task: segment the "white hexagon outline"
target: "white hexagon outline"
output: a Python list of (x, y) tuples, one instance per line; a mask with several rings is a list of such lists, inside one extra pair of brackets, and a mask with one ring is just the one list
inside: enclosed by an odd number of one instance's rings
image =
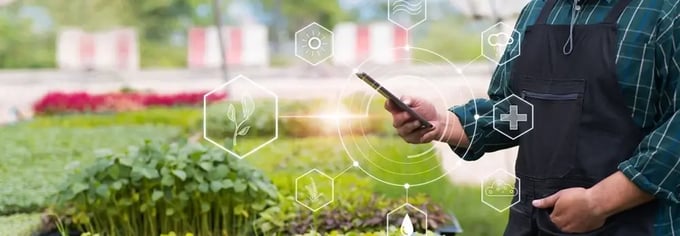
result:
[[(334, 183), (334, 178), (331, 177), (322, 172), (315, 168), (311, 170), (300, 176), (295, 179), (295, 201), (299, 204), (305, 207), (314, 212), (316, 212), (322, 208), (325, 207), (333, 202), (334, 202), (334, 192), (335, 188)], [(313, 172), (315, 172), (331, 180), (331, 200), (320, 206), (316, 208), (313, 208), (298, 200), (298, 183), (300, 179), (312, 173)]]
[(509, 25), (503, 22), (499, 22), (484, 30), (481, 34), (481, 44), (482, 42), (481, 52), (482, 56), (486, 58), (488, 60), (495, 63), (499, 66), (505, 65), (506, 64), (514, 60), (520, 56), (522, 51), (521, 41), (522, 37), (522, 33), (518, 31), (513, 27), (512, 26), (513, 31), (513, 35), (517, 34), (519, 39), (517, 43), (518, 51), (517, 55), (514, 56), (501, 63), (500, 61), (486, 55), (487, 38), (484, 36), (490, 32), (491, 31), (499, 27), (499, 26), (503, 26), (505, 27)]
[[(481, 202), (499, 212), (499, 213), (503, 212), (507, 210), (513, 206), (521, 202), (521, 180), (520, 178), (504, 169), (499, 168), (493, 172), (482, 179), (481, 184)], [(507, 175), (512, 177), (516, 180), (517, 186), (517, 200), (513, 200), (508, 206), (502, 209), (497, 208), (493, 204), (486, 202), (484, 198), (485, 194), (485, 189), (484, 191), (485, 183), (490, 177), (494, 176), (497, 172), (502, 172)]]
[[(330, 58), (334, 56), (335, 43), (334, 40), (334, 33), (325, 27), (321, 25), (316, 22), (313, 22), (299, 30), (295, 33), (295, 37), (294, 41), (295, 45), (295, 55), (299, 58), (313, 66), (316, 66), (324, 62)], [(308, 28), (312, 27), (314, 26), (318, 27), (330, 34), (330, 54), (326, 57), (320, 60), (316, 63), (314, 63), (299, 54), (298, 49), (298, 34)]]
[[(256, 83), (247, 77), (240, 74), (225, 83), (212, 90), (204, 95), (203, 108), (203, 138), (209, 142), (236, 157), (242, 159), (255, 152), (267, 145), (278, 139), (278, 134), (279, 124), (278, 120), (279, 114), (278, 97), (275, 93), (264, 87)], [(233, 151), (226, 148), (217, 142), (209, 138), (207, 132), (207, 98), (212, 94), (218, 91), (223, 89), (230, 84), (240, 79), (244, 79), (256, 87), (262, 90), (271, 95), (274, 99), (275, 108), (274, 113), (275, 128), (274, 135), (271, 139), (260, 145), (256, 147), (250, 151), (242, 155), (237, 154)]]
[[(534, 108), (533, 104), (523, 99), (515, 94), (511, 94), (511, 95), (493, 105), (493, 127), (496, 131), (513, 140), (515, 140), (520, 137), (534, 129)], [(518, 99), (524, 103), (529, 105), (531, 109), (530, 113), (531, 119), (531, 127), (525, 131), (517, 135), (517, 137), (513, 137), (507, 134), (502, 130), (496, 127), (496, 108), (499, 104), (503, 103), (513, 97)]]
[(390, 215), (401, 209), (405, 207), (410, 207), (408, 208), (414, 209), (425, 216), (425, 228), (428, 228), (428, 214), (424, 211), (416, 207), (409, 203), (405, 203), (399, 207), (387, 213), (386, 218), (386, 231), (385, 229), (386, 236), (389, 236), (389, 229), (390, 223), (389, 218), (390, 220)]
[(394, 0), (388, 0), (388, 21), (389, 21), (401, 28), (407, 31), (409, 31), (414, 28), (426, 21), (428, 18), (428, 0), (423, 0), (424, 2), (424, 17), (418, 22), (412, 24), (411, 27), (405, 27), (399, 23), (392, 19), (392, 10), (391, 5)]

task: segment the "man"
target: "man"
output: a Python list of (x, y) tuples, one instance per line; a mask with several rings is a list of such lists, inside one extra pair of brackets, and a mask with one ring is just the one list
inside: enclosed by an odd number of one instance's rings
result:
[[(489, 99), (480, 99), (439, 114), (429, 102), (415, 98), (402, 99), (436, 126), (424, 131), (414, 119), (388, 102), (385, 108), (392, 113), (395, 128), (408, 143), (427, 143), (441, 138), (451, 144), (453, 150), (467, 160), (478, 160), (483, 154), (519, 145), (516, 173), (521, 182), (521, 201), (512, 207), (505, 235), (561, 235), (573, 233), (580, 235), (680, 235), (680, 67), (680, 4), (678, 0), (533, 0), (524, 9), (516, 26), (522, 37), (514, 40), (522, 43), (520, 56), (496, 69), (490, 85)], [(507, 128), (507, 122), (493, 121), (493, 106), (512, 94), (520, 96), (534, 106), (534, 129), (514, 141), (493, 130), (494, 125)], [(517, 53), (508, 48), (502, 61)], [(508, 112), (507, 106), (497, 106), (498, 112)]]

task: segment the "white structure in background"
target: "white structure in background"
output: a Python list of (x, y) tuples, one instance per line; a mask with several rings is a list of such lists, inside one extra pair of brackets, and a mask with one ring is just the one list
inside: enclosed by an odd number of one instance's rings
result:
[(15, 1), (16, 0), (0, 0), (0, 6), (8, 5), (9, 4)]
[[(474, 19), (489, 19), (494, 21), (492, 24), (503, 22), (503, 24), (499, 24), (500, 27), (497, 32), (509, 35), (513, 35), (513, 28), (520, 13), (524, 6), (530, 2), (530, 0), (450, 0), (450, 3), (458, 9), (461, 13)], [(503, 47), (496, 47), (500, 55), (506, 48)]]
[[(228, 65), (251, 66), (265, 66), (269, 65), (270, 56), (269, 52), (268, 33), (266, 26), (253, 24), (240, 27), (223, 27), (224, 40), (224, 44), (226, 52), (226, 62)], [(216, 27), (208, 27), (206, 28), (193, 28), (189, 30), (188, 41), (188, 50), (187, 57), (188, 67), (193, 69), (214, 68), (220, 68), (221, 58), (218, 31)]]
[(354, 66), (359, 64), (370, 58), (372, 63), (385, 64), (393, 64), (408, 56), (406, 50), (393, 50), (396, 48), (406, 47), (408, 44), (408, 32), (400, 27), (388, 22), (385, 22), (362, 26), (351, 23), (342, 23), (337, 25), (334, 30), (335, 40), (335, 53), (333, 60), (336, 65), (345, 65)]
[(71, 70), (138, 70), (140, 66), (139, 51), (138, 41), (136, 31), (130, 28), (125, 28), (101, 32), (91, 33), (83, 31), (79, 29), (68, 29), (61, 31), (57, 40), (57, 62), (60, 69)]

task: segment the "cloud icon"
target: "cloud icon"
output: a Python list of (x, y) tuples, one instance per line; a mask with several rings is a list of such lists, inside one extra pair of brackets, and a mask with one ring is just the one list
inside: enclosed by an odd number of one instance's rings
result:
[(494, 47), (505, 47), (505, 46), (514, 44), (515, 39), (510, 36), (509, 34), (505, 33), (496, 33), (498, 34), (493, 34), (489, 35), (488, 40), (487, 38), (489, 45), (490, 45)]

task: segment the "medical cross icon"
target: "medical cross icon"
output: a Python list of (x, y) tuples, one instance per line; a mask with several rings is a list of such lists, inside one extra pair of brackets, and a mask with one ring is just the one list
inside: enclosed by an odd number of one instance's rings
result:
[(528, 117), (527, 114), (519, 114), (518, 109), (519, 109), (517, 105), (510, 105), (510, 113), (508, 114), (501, 114), (500, 117), (500, 121), (507, 122), (511, 123), (510, 124), (510, 130), (515, 131), (519, 129), (519, 122), (524, 122), (528, 121)]

